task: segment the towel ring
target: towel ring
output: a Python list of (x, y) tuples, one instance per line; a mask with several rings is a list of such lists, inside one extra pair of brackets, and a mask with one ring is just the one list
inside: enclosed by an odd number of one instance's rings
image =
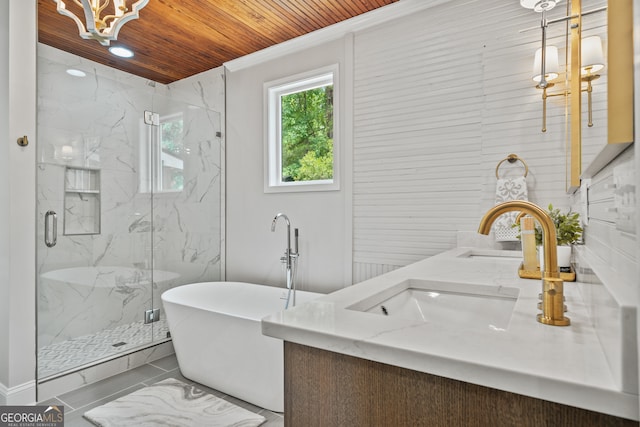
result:
[(510, 163), (515, 163), (513, 162), (519, 161), (524, 165), (525, 169), (524, 177), (526, 177), (528, 173), (528, 166), (524, 160), (516, 155), (517, 154), (509, 154), (506, 158), (500, 161), (496, 167), (496, 172), (495, 170), (496, 178), (500, 180), (498, 172), (500, 166), (506, 161)]

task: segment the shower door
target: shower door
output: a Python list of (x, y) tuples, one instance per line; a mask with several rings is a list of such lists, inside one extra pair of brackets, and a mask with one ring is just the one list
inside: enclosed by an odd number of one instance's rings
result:
[[(148, 162), (146, 167), (141, 167), (151, 187), (152, 199), (152, 252), (154, 285), (153, 308), (160, 309), (157, 337), (166, 336), (168, 330), (162, 310), (161, 293), (171, 287), (190, 283), (221, 280), (221, 171), (222, 159), (220, 114), (205, 107), (183, 102), (177, 102), (178, 95), (174, 93), (169, 98), (159, 86), (153, 98), (153, 111), (147, 113), (149, 121), (153, 123), (148, 156), (140, 156)], [(195, 98), (201, 99), (198, 91)]]
[(220, 113), (177, 101), (166, 87), (91, 62), (40, 44), (38, 48), (37, 288), (37, 313), (38, 381), (42, 382), (166, 340), (169, 336), (159, 296), (165, 290), (184, 283), (220, 279)]
[(38, 157), (37, 180), (38, 195), (37, 250), (37, 303), (38, 379), (43, 380), (148, 343), (153, 335), (142, 321), (145, 311), (152, 309), (151, 194), (139, 191), (139, 145), (146, 132), (142, 111), (152, 103), (152, 93), (134, 79), (127, 79), (108, 69), (40, 44), (38, 48)]

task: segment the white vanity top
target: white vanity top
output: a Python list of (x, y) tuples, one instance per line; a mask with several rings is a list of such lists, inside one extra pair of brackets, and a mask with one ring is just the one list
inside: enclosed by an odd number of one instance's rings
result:
[[(458, 248), (343, 289), (290, 309), (270, 315), (262, 320), (262, 334), (296, 343), (462, 381), (622, 417), (638, 420), (638, 396), (622, 392), (615, 382), (581, 297), (574, 283), (564, 283), (565, 294), (571, 326), (565, 327), (543, 325), (536, 321), (538, 295), (541, 291), (541, 280), (519, 279), (517, 272), (521, 258), (492, 256), (469, 257), (470, 248)], [(348, 308), (366, 297), (383, 291), (391, 285), (407, 279), (427, 279), (440, 281), (519, 288), (519, 293), (507, 329), (468, 327), (458, 325), (436, 324), (399, 317), (356, 311)], [(497, 255), (504, 255), (504, 251), (493, 251)], [(491, 255), (490, 251), (483, 250), (484, 255)]]

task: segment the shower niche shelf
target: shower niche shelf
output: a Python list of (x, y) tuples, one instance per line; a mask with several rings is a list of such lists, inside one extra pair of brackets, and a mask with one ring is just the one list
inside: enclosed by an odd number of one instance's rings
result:
[(100, 233), (101, 202), (100, 189), (100, 170), (96, 169), (73, 167), (66, 167), (65, 171), (64, 196), (64, 226), (63, 235), (91, 235)]

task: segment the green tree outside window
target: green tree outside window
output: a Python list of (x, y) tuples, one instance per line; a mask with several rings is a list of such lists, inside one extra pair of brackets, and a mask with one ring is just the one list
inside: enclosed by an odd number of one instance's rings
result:
[(161, 172), (162, 187), (159, 191), (179, 191), (183, 190), (184, 184), (184, 173), (182, 164), (183, 160), (183, 120), (181, 116), (179, 118), (167, 120), (161, 122), (161, 144), (162, 158), (166, 157), (174, 161), (167, 164), (161, 159)]
[(333, 84), (281, 96), (282, 181), (302, 181), (329, 180), (333, 178)]

